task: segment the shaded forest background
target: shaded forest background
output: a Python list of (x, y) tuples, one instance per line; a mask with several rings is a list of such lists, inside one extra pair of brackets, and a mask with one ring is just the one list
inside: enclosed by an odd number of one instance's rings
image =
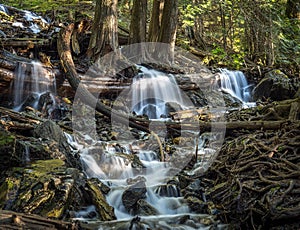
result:
[[(298, 77), (300, 70), (300, 4), (298, 0), (269, 0), (259, 1), (251, 0), (247, 1), (237, 0), (224, 0), (220, 1), (214, 0), (178, 0), (179, 18), (177, 32), (176, 45), (185, 48), (202, 59), (203, 63), (209, 66), (218, 67), (226, 66), (227, 68), (242, 69), (254, 69), (259, 72), (261, 68), (278, 68), (283, 70), (289, 76)], [(22, 1), (4, 0), (3, 3), (9, 5), (38, 12), (55, 23), (61, 23), (66, 24), (84, 19), (92, 23), (95, 10), (95, 1), (63, 0), (56, 1), (28, 0)], [(120, 33), (130, 30), (130, 22), (133, 9), (133, 0), (119, 0), (117, 5), (119, 30)], [(153, 1), (147, 1), (147, 9), (146, 14), (147, 32), (152, 29), (149, 25), (151, 17), (152, 8), (154, 4)]]

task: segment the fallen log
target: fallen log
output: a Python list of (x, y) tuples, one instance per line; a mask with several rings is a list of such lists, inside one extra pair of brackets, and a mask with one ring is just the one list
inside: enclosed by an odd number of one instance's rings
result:
[(10, 82), (10, 81), (14, 79), (14, 73), (13, 71), (1, 68), (0, 69), (0, 81)]
[[(110, 118), (112, 114), (111, 108), (105, 105), (98, 100), (82, 85), (76, 71), (74, 62), (73, 61), (70, 46), (70, 42), (73, 30), (74, 30), (74, 24), (71, 24), (65, 28), (61, 30), (58, 36), (58, 41), (57, 43), (58, 51), (63, 69), (66, 75), (68, 81), (73, 89), (80, 97), (82, 101), (89, 105), (93, 107), (96, 105), (96, 110), (106, 116)], [(145, 132), (150, 133), (150, 131), (147, 126), (149, 125), (149, 120), (140, 120), (131, 116), (127, 116), (121, 113), (114, 113), (117, 122), (124, 124), (129, 124), (130, 127), (136, 128), (140, 130)]]
[(6, 59), (5, 56), (3, 59), (1, 52), (0, 54), (0, 67), (4, 69), (10, 70), (14, 70), (16, 67), (16, 62), (13, 62)]
[(75, 223), (68, 222), (64, 221), (47, 219), (37, 215), (31, 214), (19, 213), (11, 211), (5, 210), (0, 210), (0, 229), (50, 229), (71, 230), (80, 229), (80, 227)]
[(51, 43), (49, 39), (33, 38), (5, 38), (1, 40), (2, 44), (2, 46), (19, 47), (28, 47), (33, 48), (36, 46), (41, 46), (50, 45), (50, 43)]
[[(72, 57), (70, 46), (70, 39), (75, 25), (71, 24), (64, 29), (63, 28), (59, 34), (58, 41), (58, 50), (63, 68), (69, 82), (74, 91), (76, 91), (82, 100), (87, 104), (93, 107), (96, 105), (95, 110), (110, 118), (112, 114), (111, 108), (105, 105), (99, 101), (84, 87), (79, 83), (81, 83), (76, 71), (74, 63)], [(182, 124), (179, 122), (163, 122), (161, 123), (171, 129), (182, 130), (184, 129), (189, 130), (193, 130), (208, 131), (212, 129), (212, 126), (215, 129), (224, 129), (225, 126), (227, 130), (234, 130), (243, 129), (247, 130), (264, 129), (268, 129), (272, 130), (279, 129), (286, 125), (287, 125), (291, 122), (287, 120), (283, 120), (279, 121), (249, 121), (227, 122), (206, 122), (200, 121), (196, 127), (194, 122), (190, 124), (186, 123)], [(127, 124), (131, 127), (150, 133), (149, 126), (150, 120), (142, 119), (128, 115), (123, 114), (118, 112), (114, 112), (114, 118), (119, 122), (123, 124)], [(299, 125), (299, 121), (295, 121), (296, 125)]]

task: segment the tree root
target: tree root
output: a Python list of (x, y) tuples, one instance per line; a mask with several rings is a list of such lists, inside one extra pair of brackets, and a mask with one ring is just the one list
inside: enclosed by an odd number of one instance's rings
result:
[(264, 131), (266, 132), (257, 131), (253, 133), (241, 135), (233, 140), (228, 140), (222, 148), (215, 162), (211, 167), (202, 177), (213, 179), (204, 181), (207, 188), (207, 196), (211, 198), (216, 207), (219, 207), (220, 214), (219, 216), (224, 223), (232, 224), (236, 227), (242, 229), (261, 229), (284, 225), (300, 226), (300, 201), (299, 197), (300, 191), (300, 158), (297, 154), (299, 151), (299, 142), (297, 146), (293, 138), (297, 138), (299, 134), (299, 127), (294, 127), (290, 130), (280, 130), (273, 132)]

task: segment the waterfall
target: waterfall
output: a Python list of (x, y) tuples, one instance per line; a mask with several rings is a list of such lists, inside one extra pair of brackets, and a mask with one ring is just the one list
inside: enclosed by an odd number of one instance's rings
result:
[(0, 11), (5, 12), (3, 13), (9, 14), (7, 9), (4, 5), (0, 4)]
[(14, 100), (14, 110), (18, 111), (22, 110), (23, 106), (28, 105), (37, 108), (39, 102), (40, 96), (46, 93), (50, 93), (51, 98), (54, 105), (55, 101), (53, 97), (56, 93), (56, 82), (54, 74), (50, 71), (43, 67), (41, 63), (37, 61), (33, 61), (30, 63), (26, 63), (22, 62), (18, 63), (16, 70), (16, 76), (14, 80), (13, 85), (12, 92)]
[(151, 119), (158, 119), (167, 116), (170, 111), (171, 107), (176, 110), (181, 110), (186, 107), (187, 102), (184, 98), (178, 85), (177, 84), (174, 76), (170, 74), (166, 74), (157, 70), (149, 69), (142, 67), (140, 69), (143, 73), (138, 74), (133, 80), (131, 95), (132, 99), (132, 111), (139, 115), (147, 115)]
[(226, 92), (230, 94), (234, 97), (245, 103), (251, 102), (251, 93), (252, 85), (249, 85), (245, 76), (241, 71), (232, 71), (225, 69), (221, 69), (220, 77), (221, 85), (221, 89)]

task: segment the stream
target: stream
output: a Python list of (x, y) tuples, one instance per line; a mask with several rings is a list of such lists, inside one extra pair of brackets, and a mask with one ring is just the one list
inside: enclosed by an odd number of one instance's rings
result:
[[(209, 229), (213, 226), (217, 229), (222, 229), (226, 226), (214, 221), (213, 216), (206, 214), (197, 214), (192, 212), (187, 201), (181, 191), (180, 182), (177, 176), (180, 171), (191, 176), (207, 169), (209, 164), (213, 161), (218, 150), (213, 143), (219, 140), (218, 133), (204, 133), (190, 132), (184, 143), (177, 146), (175, 153), (167, 154), (167, 161), (161, 162), (157, 146), (151, 135), (141, 132), (138, 138), (107, 142), (99, 140), (88, 135), (72, 135), (66, 134), (69, 143), (75, 151), (80, 152), (81, 160), (84, 166), (84, 173), (90, 178), (97, 178), (111, 189), (106, 198), (109, 204), (114, 207), (114, 212), (117, 220), (106, 222), (99, 221), (96, 216), (94, 206), (86, 207), (76, 213), (76, 218), (94, 229)], [(189, 100), (182, 95), (173, 76), (154, 70), (141, 67), (141, 73), (134, 78), (130, 93), (132, 100), (129, 109), (138, 115), (146, 115), (153, 121), (164, 121), (168, 114), (168, 104), (173, 103), (177, 109), (187, 109), (191, 107)], [(251, 100), (245, 76), (240, 72), (233, 72), (221, 70), (221, 89), (242, 101), (245, 106)], [(193, 167), (186, 169), (196, 151), (198, 155)], [(230, 78), (235, 78), (237, 73), (239, 81), (234, 81)], [(203, 192), (202, 199), (206, 203), (206, 198)]]
[[(183, 191), (182, 180), (178, 177), (179, 174), (191, 176), (203, 173), (214, 160), (219, 151), (218, 144), (223, 139), (221, 134), (215, 131), (205, 132), (181, 130), (181, 136), (177, 137), (177, 143), (167, 144), (167, 132), (164, 126), (164, 121), (170, 120), (170, 113), (194, 108), (194, 105), (177, 84), (175, 76), (138, 65), (140, 73), (134, 77), (128, 94), (129, 102), (126, 109), (135, 115), (147, 117), (152, 121), (150, 126), (159, 137), (141, 132), (137, 132), (129, 136), (115, 125), (115, 132), (121, 135), (114, 141), (105, 141), (87, 132), (83, 133), (65, 134), (73, 151), (80, 154), (84, 174), (89, 178), (97, 178), (110, 189), (106, 197), (108, 204), (114, 208), (114, 213), (117, 220), (111, 221), (100, 221), (95, 206), (82, 207), (82, 210), (75, 212), (74, 219), (81, 221), (84, 226), (90, 229), (208, 229), (225, 229), (225, 225), (215, 220), (213, 211), (209, 214), (200, 214), (193, 211), (187, 197), (188, 192), (195, 193), (203, 202), (208, 203), (199, 181)], [(55, 76), (45, 68), (37, 60), (30, 63), (19, 62), (15, 71), (16, 77), (11, 85), (11, 92), (13, 100), (13, 110), (22, 112), (28, 105), (38, 110), (47, 110), (49, 115), (55, 106), (56, 86)], [(251, 101), (251, 94), (252, 86), (248, 84), (242, 72), (222, 69), (216, 76), (220, 82), (219, 89), (235, 98), (245, 107), (254, 105)], [(47, 20), (27, 11), (22, 11), (32, 33), (39, 33), (40, 29), (35, 20), (47, 24)], [(26, 163), (30, 161), (30, 152), (27, 147), (24, 155)], [(163, 143), (163, 152), (165, 161), (162, 160), (159, 142)], [(11, 26), (24, 28), (22, 22)], [(0, 10), (9, 13), (1, 4)]]

